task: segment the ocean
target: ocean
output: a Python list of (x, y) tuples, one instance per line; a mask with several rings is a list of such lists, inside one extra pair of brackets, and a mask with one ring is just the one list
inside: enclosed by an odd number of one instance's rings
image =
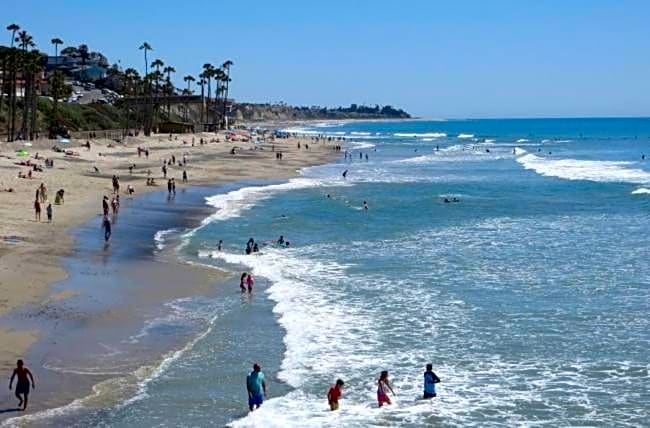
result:
[[(150, 238), (151, 252), (166, 252), (187, 262), (224, 269), (235, 274), (212, 295), (172, 300), (166, 307), (176, 315), (152, 320), (140, 335), (171, 335), (181, 324), (188, 339), (138, 381), (137, 388), (115, 406), (90, 410), (78, 406), (37, 420), (42, 425), (101, 426), (365, 427), (372, 426), (650, 426), (650, 262), (650, 159), (640, 159), (650, 155), (650, 119), (523, 119), (326, 123), (290, 128), (286, 131), (346, 138), (342, 148), (352, 155), (334, 163), (302, 170), (300, 176), (289, 181), (242, 183), (204, 195), (212, 213), (197, 226), (162, 229)], [(269, 398), (259, 410), (248, 414), (244, 379), (255, 361), (263, 366), (269, 387)], [(392, 405), (377, 409), (376, 384), (380, 371), (388, 369), (396, 394)], [(437, 399), (421, 401), (423, 370), (429, 362), (440, 379)], [(346, 383), (340, 412), (329, 412), (325, 393), (338, 377)], [(252, 272), (257, 281), (252, 297), (239, 292), (239, 273)], [(250, 236), (262, 245), (258, 254), (246, 255), (243, 250)], [(280, 234), (292, 244), (287, 248), (274, 245)]]

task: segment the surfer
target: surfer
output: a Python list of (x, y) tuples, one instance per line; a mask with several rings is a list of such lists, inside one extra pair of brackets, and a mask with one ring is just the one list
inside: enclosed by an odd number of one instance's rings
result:
[(278, 246), (279, 245), (283, 245), (285, 241), (284, 242), (284, 238), (282, 234), (277, 241)]
[(347, 168), (343, 173), (342, 175), (345, 180), (346, 177), (348, 172)]
[(441, 381), (437, 375), (433, 372), (432, 368), (432, 364), (426, 364), (426, 370), (424, 373), (424, 389), (423, 398), (426, 399), (436, 397), (436, 393), (435, 384)]

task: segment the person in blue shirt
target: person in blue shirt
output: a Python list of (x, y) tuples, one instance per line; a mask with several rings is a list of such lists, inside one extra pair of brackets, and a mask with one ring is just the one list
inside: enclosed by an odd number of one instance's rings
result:
[(264, 375), (259, 364), (255, 363), (253, 367), (253, 371), (247, 376), (246, 381), (248, 396), (249, 407), (250, 411), (253, 411), (261, 406), (267, 394), (266, 385)]
[(432, 368), (432, 364), (426, 364), (426, 370), (424, 373), (424, 399), (432, 398), (437, 396), (435, 387), (436, 383), (441, 382), (440, 378), (433, 372)]

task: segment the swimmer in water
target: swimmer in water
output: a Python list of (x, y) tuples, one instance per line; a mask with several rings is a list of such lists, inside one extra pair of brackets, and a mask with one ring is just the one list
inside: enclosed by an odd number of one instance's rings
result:
[(246, 292), (246, 281), (247, 273), (245, 272), (241, 274), (240, 281), (240, 288), (241, 292)]
[(348, 171), (349, 170), (345, 170), (342, 175), (344, 179), (346, 178)]
[(363, 209), (367, 211), (369, 207), (368, 206), (367, 200), (366, 202), (364, 199), (363, 204)]

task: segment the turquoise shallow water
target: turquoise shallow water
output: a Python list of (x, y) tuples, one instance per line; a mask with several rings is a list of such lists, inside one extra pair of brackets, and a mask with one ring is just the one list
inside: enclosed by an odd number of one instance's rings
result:
[[(649, 424), (650, 298), (649, 232), (650, 200), (650, 160), (641, 161), (642, 152), (650, 156), (650, 119), (572, 119), (322, 124), (288, 131), (344, 137), (353, 159), (304, 170), (302, 176), (287, 182), (247, 185), (207, 198), (215, 213), (196, 229), (159, 238), (159, 245), (173, 241), (180, 257), (236, 271), (252, 271), (258, 279), (254, 299), (241, 299), (236, 285), (213, 300), (198, 299), (181, 302), (183, 310), (207, 320), (194, 342), (165, 365), (143, 388), (136, 401), (80, 421), (108, 426), (206, 426), (230, 423), (235, 426), (576, 426), (640, 426)], [(243, 377), (252, 361), (268, 361), (272, 398), (257, 413), (246, 415)], [(398, 395), (393, 406), (379, 410), (375, 402), (376, 378), (381, 370), (389, 370)], [(422, 370), (429, 361), (442, 380), (436, 401), (420, 402)], [(326, 389), (339, 376), (347, 381), (341, 412), (327, 412)], [(275, 240), (281, 234), (292, 243), (291, 249), (263, 246), (260, 255), (244, 256), (243, 247), (250, 236), (261, 242)], [(216, 248), (219, 238), (226, 244), (220, 253)], [(365, 199), (370, 210), (361, 209)]]

